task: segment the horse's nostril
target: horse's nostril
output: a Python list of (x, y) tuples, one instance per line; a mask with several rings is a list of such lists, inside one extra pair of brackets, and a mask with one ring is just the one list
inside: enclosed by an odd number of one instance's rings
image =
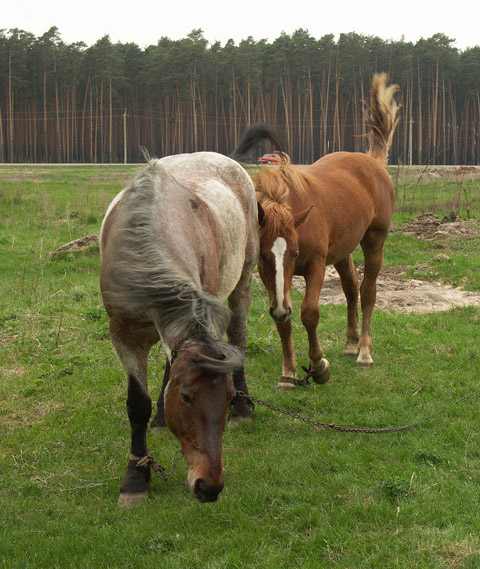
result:
[(292, 308), (290, 307), (286, 308), (284, 312), (280, 315), (276, 314), (276, 310), (278, 310), (271, 307), (270, 307), (269, 311), (270, 315), (275, 322), (280, 323), (286, 322), (291, 317), (292, 313)]
[(213, 502), (217, 501), (218, 497), (224, 486), (223, 481), (219, 486), (214, 486), (206, 482), (203, 478), (200, 478), (195, 481), (193, 492), (194, 494), (200, 502)]

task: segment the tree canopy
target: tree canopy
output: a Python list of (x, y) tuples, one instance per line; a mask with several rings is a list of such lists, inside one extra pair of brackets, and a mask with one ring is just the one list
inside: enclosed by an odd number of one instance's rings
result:
[(133, 43), (114, 43), (105, 35), (93, 45), (65, 43), (55, 26), (39, 37), (21, 29), (0, 30), (0, 161), (33, 162), (122, 162), (126, 146), (129, 161), (141, 160), (141, 146), (155, 156), (201, 150), (230, 153), (244, 130), (253, 122), (266, 122), (280, 134), (295, 162), (310, 162), (334, 150), (364, 150), (366, 145), (363, 106), (368, 100), (372, 74), (382, 70), (401, 87), (402, 120), (394, 139), (390, 162), (437, 163), (478, 163), (480, 158), (480, 46), (461, 51), (452, 46), (454, 40), (440, 33), (413, 43), (351, 33), (314, 38), (302, 28), (290, 35), (283, 33), (272, 42), (249, 37), (239, 42), (209, 43), (201, 29), (195, 29), (183, 39), (172, 40), (165, 36), (143, 50)]

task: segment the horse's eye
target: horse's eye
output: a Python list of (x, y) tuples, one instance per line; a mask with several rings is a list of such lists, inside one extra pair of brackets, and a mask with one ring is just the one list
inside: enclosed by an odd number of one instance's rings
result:
[(260, 258), (265, 261), (266, 259), (266, 254), (262, 253), (260, 253)]
[(299, 253), (297, 252), (293, 254), (293, 259), (297, 259), (299, 255)]
[(184, 393), (180, 393), (181, 400), (185, 403), (188, 404), (192, 404), (192, 400), (191, 399), (188, 395)]

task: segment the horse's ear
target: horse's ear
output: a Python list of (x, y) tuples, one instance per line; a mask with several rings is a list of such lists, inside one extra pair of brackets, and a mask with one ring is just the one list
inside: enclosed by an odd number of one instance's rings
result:
[(295, 228), (297, 228), (303, 223), (304, 223), (313, 207), (313, 203), (312, 205), (304, 210), (301, 211), (295, 215), (294, 216), (294, 224)]
[(265, 222), (265, 214), (264, 210), (262, 206), (258, 201), (257, 203), (258, 215), (258, 220), (260, 228), (261, 226), (262, 228)]

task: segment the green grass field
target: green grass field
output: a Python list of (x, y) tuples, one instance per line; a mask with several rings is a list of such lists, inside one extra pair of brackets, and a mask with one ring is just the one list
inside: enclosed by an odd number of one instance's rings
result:
[[(129, 427), (126, 411), (126, 383), (111, 345), (98, 287), (99, 259), (96, 249), (50, 257), (49, 253), (70, 240), (98, 232), (106, 206), (138, 167), (0, 167), (0, 178), (0, 444), (0, 567), (11, 569), (241, 568), (436, 569), (475, 569), (480, 567), (480, 452), (479, 395), (453, 405), (454, 401), (479, 389), (480, 368), (479, 345), (480, 308), (457, 308), (448, 312), (422, 315), (376, 311), (373, 316), (374, 368), (363, 372), (342, 355), (346, 322), (345, 307), (322, 306), (319, 333), (333, 372), (329, 383), (281, 394), (275, 391), (281, 365), (281, 352), (273, 322), (267, 315), (267, 296), (256, 283), (249, 322), (248, 383), (253, 395), (326, 422), (374, 427), (406, 424), (437, 411), (438, 416), (405, 433), (381, 435), (348, 434), (322, 430), (257, 407), (255, 421), (224, 432), (226, 486), (217, 503), (201, 505), (184, 489), (185, 467), (183, 461), (167, 482), (154, 478), (150, 499), (136, 509), (125, 511), (115, 507), (129, 452)], [(429, 241), (394, 232), (386, 243), (385, 264), (430, 267), (421, 274), (480, 291), (480, 239), (452, 239), (442, 245), (453, 261), (439, 267), (432, 260), (439, 252)], [(469, 181), (465, 188), (398, 178), (395, 224), (427, 211), (446, 216), (454, 206), (459, 215), (480, 218), (480, 181)], [(150, 450), (157, 461), (169, 468), (179, 444), (166, 432), (150, 437)], [(300, 364), (306, 365), (307, 341), (299, 320), (300, 293), (294, 293), (294, 337)], [(161, 348), (151, 350), (150, 387), (153, 400), (158, 398), (164, 363)]]

